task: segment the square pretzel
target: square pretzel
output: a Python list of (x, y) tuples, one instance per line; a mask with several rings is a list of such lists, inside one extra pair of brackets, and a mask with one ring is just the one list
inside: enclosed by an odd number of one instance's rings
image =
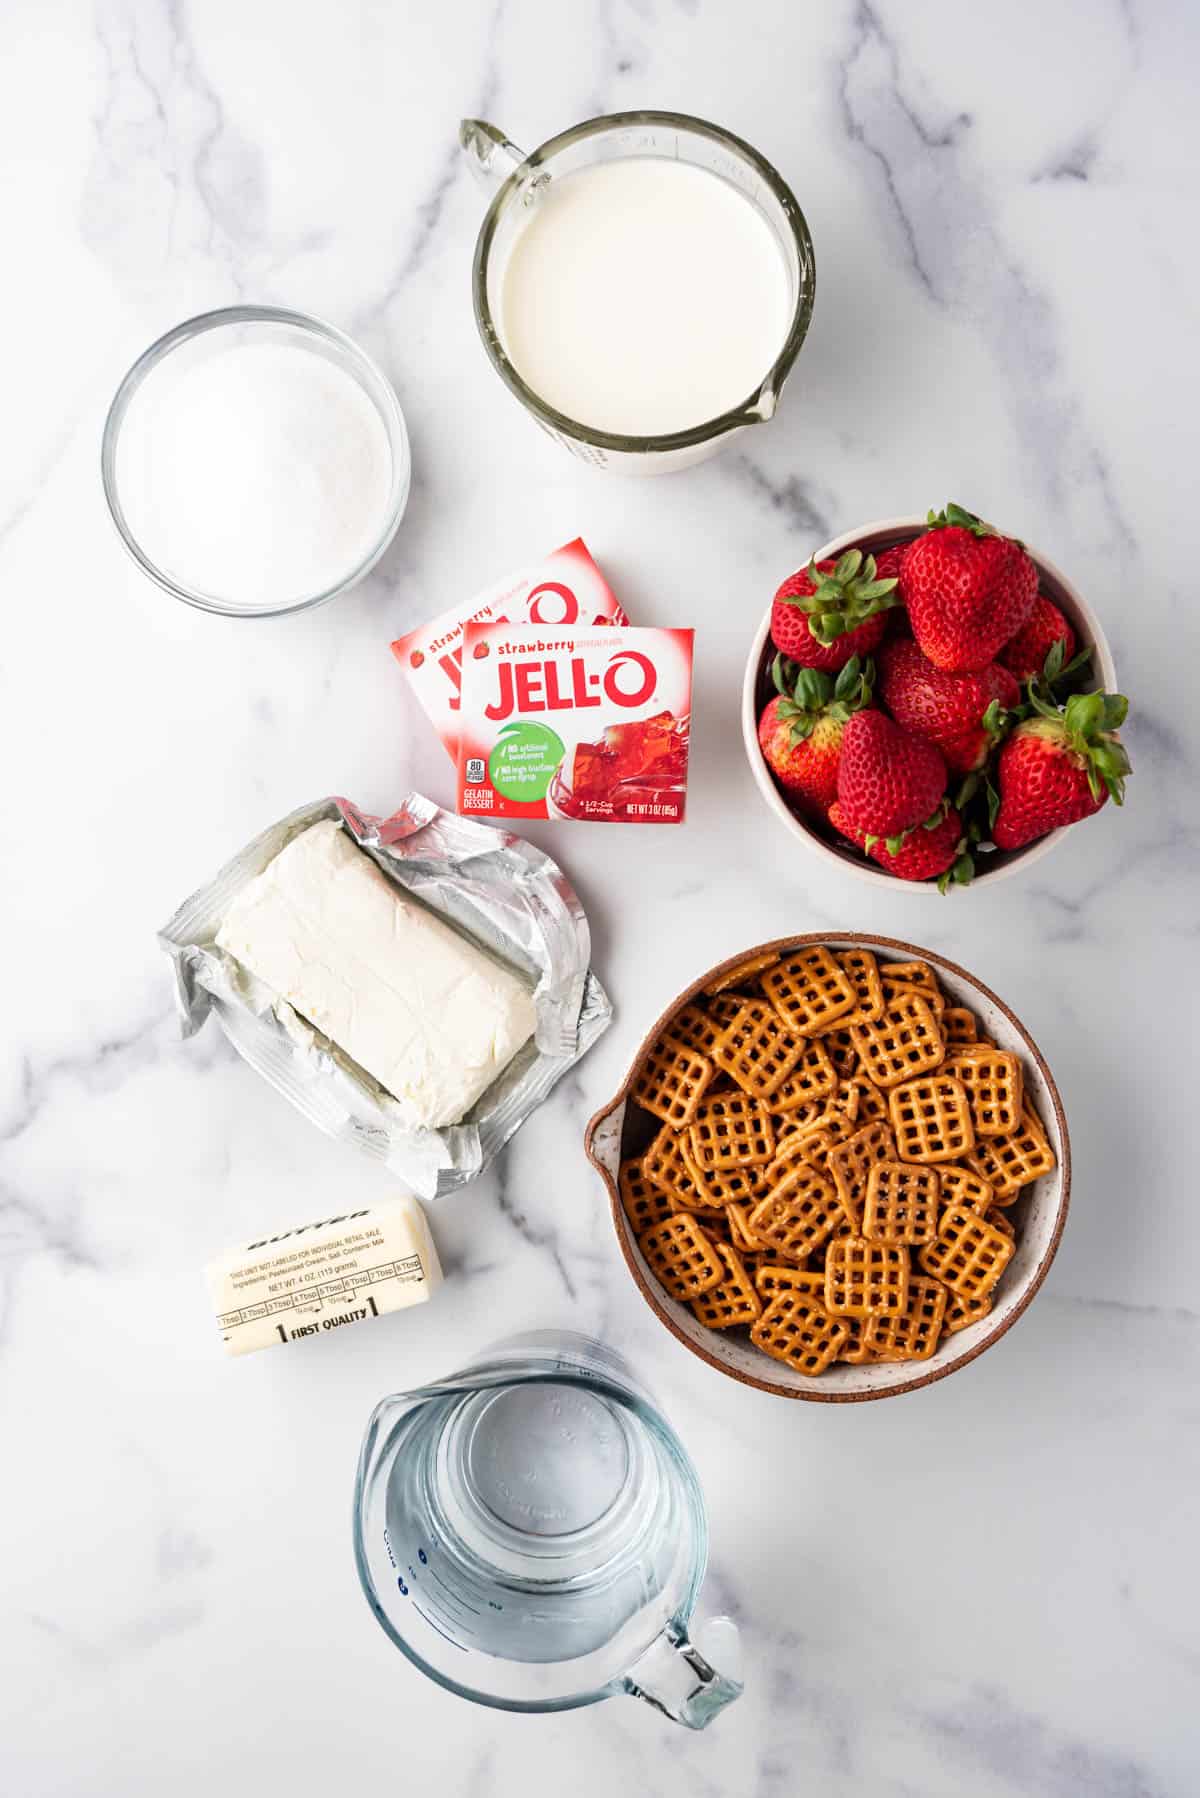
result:
[(858, 1124), (860, 1128), (871, 1122), (888, 1122), (889, 1115), (886, 1093), (868, 1079), (856, 1076), (841, 1089), (843, 1094), (854, 1093), (853, 1110), (848, 1102), (845, 1108), (847, 1112)]
[(925, 1360), (934, 1355), (942, 1330), (947, 1307), (948, 1291), (939, 1281), (922, 1275), (910, 1275), (907, 1305), (902, 1313), (889, 1316), (875, 1315), (866, 1322), (863, 1331), (864, 1343), (880, 1361)]
[(740, 1091), (704, 1099), (698, 1106), (689, 1132), (691, 1156), (701, 1173), (765, 1164), (773, 1158), (775, 1149), (774, 1129), (768, 1112), (760, 1101)]
[(993, 1300), (990, 1294), (978, 1299), (968, 1301), (955, 1291), (947, 1287), (947, 1302), (944, 1318), (944, 1329), (947, 1334), (953, 1334), (981, 1320), (989, 1314), (992, 1308)]
[(690, 1049), (701, 1056), (710, 1057), (712, 1048), (722, 1033), (722, 1023), (700, 1004), (693, 1001), (687, 1003), (671, 1018), (669, 1026), (670, 1033)]
[(689, 1302), (719, 1284), (726, 1270), (717, 1253), (717, 1246), (706, 1238), (697, 1219), (689, 1215), (674, 1215), (636, 1238), (642, 1255), (661, 1286), (671, 1296), (683, 1302)]
[(953, 1160), (975, 1147), (975, 1137), (966, 1089), (958, 1079), (944, 1073), (935, 1073), (911, 1080), (892, 1089), (889, 1095), (889, 1108), (899, 1159), (911, 1162), (935, 1162)]
[(990, 1182), (968, 1168), (958, 1164), (943, 1164), (939, 1169), (941, 1188), (941, 1204), (943, 1208), (952, 1205), (959, 1205), (984, 1215), (992, 1204), (994, 1195)]
[(704, 990), (706, 995), (715, 996), (723, 993), (731, 988), (742, 987), (758, 980), (763, 973), (778, 963), (781, 954), (775, 951), (766, 951), (739, 961), (713, 980)]
[(913, 988), (899, 993), (880, 1020), (851, 1027), (852, 1039), (859, 1057), (861, 1071), (878, 1087), (888, 1088), (914, 1076), (938, 1068), (944, 1058), (944, 1043), (934, 1015), (923, 993)]
[(804, 948), (788, 956), (762, 976), (763, 992), (778, 1012), (786, 1027), (795, 1034), (811, 1036), (835, 1024), (858, 1005), (857, 993), (850, 979), (829, 950), (821, 944)]
[(759, 1253), (768, 1249), (769, 1245), (754, 1235), (749, 1226), (749, 1217), (752, 1206), (746, 1202), (734, 1202), (726, 1207), (725, 1213), (734, 1247), (743, 1255)]
[(962, 1207), (950, 1207), (942, 1213), (937, 1240), (918, 1251), (922, 1269), (969, 1301), (986, 1297), (998, 1282), (1014, 1252), (1014, 1242), (977, 1213)]
[(880, 1161), (870, 1168), (863, 1211), (862, 1235), (869, 1240), (917, 1246), (930, 1242), (936, 1237), (939, 1217), (940, 1179), (936, 1168), (893, 1161)]
[(719, 1242), (713, 1245), (725, 1271), (719, 1282), (691, 1301), (691, 1310), (700, 1322), (710, 1329), (719, 1330), (753, 1323), (763, 1313), (762, 1301), (739, 1255), (729, 1245)]
[(906, 992), (918, 992), (926, 1001), (939, 1023), (946, 1003), (931, 969), (923, 962), (884, 964), (879, 973), (884, 997), (885, 1011), (890, 1008), (898, 996)]
[(878, 962), (873, 953), (863, 949), (850, 949), (835, 952), (835, 958), (855, 989), (856, 1004), (840, 1021), (845, 1026), (873, 1021), (883, 1016), (885, 1006)]
[(839, 1079), (821, 1040), (811, 1039), (804, 1042), (804, 1055), (769, 1098), (770, 1107), (775, 1112), (789, 1114), (819, 1100), (834, 1097)]
[(764, 1001), (749, 1000), (742, 1004), (734, 1017), (712, 1046), (711, 1058), (715, 1066), (730, 1076), (742, 1090), (765, 1100), (773, 1094), (805, 1058), (806, 1046), (804, 1040), (793, 1036), (786, 1030), (774, 1008)]
[(976, 1138), (1011, 1135), (1019, 1129), (1023, 1102), (1023, 1076), (1020, 1059), (1013, 1053), (988, 1046), (973, 1045), (949, 1050), (942, 1070), (960, 1080), (966, 1089)]
[(861, 1237), (850, 1236), (833, 1241), (827, 1250), (825, 1262), (825, 1305), (832, 1315), (850, 1314), (862, 1317), (903, 1312), (907, 1303), (910, 1268), (908, 1250), (900, 1245), (868, 1241)]
[(942, 1014), (940, 1022), (943, 1035), (948, 1047), (967, 1046), (974, 1045), (978, 1040), (978, 1025), (975, 1015), (965, 1006), (946, 1006)]
[(780, 1254), (798, 1261), (803, 1260), (832, 1234), (841, 1217), (841, 1210), (834, 1185), (816, 1170), (804, 1163), (799, 1163), (756, 1205), (749, 1215), (748, 1226), (754, 1235)]
[(776, 1156), (768, 1171), (768, 1180), (778, 1172), (779, 1177), (798, 1161), (805, 1161), (822, 1173), (828, 1173), (828, 1157), (833, 1148), (850, 1137), (854, 1130), (854, 1124), (842, 1114), (835, 1112), (797, 1137), (790, 1137), (786, 1143), (777, 1147)]
[(773, 1100), (772, 1111), (775, 1126), (777, 1158), (786, 1142), (828, 1120), (835, 1107), (833, 1100), (824, 1099), (815, 1101), (808, 1101), (785, 1113), (780, 1113), (777, 1102)]
[(845, 1219), (854, 1235), (859, 1232), (870, 1169), (878, 1162), (897, 1159), (896, 1145), (891, 1130), (885, 1123), (873, 1122), (859, 1129), (843, 1143), (830, 1150), (827, 1163), (828, 1172), (832, 1176)]
[(847, 1339), (846, 1326), (828, 1314), (824, 1307), (807, 1295), (796, 1291), (779, 1291), (750, 1330), (751, 1341), (761, 1350), (803, 1374), (814, 1376), (824, 1372), (838, 1356)]
[(857, 1317), (849, 1314), (842, 1314), (839, 1319), (847, 1329), (848, 1339), (837, 1359), (851, 1365), (863, 1365), (875, 1362), (879, 1359), (867, 1339), (867, 1332), (872, 1320)]
[(650, 1181), (643, 1170), (643, 1157), (634, 1157), (622, 1163), (619, 1172), (618, 1183), (621, 1202), (635, 1236), (665, 1220), (674, 1209), (670, 1196)]
[(683, 1210), (695, 1212), (720, 1209), (720, 1204), (712, 1202), (707, 1195), (700, 1191), (684, 1156), (685, 1137), (664, 1125), (641, 1157), (643, 1177), (669, 1200), (672, 1211)]
[(688, 1177), (694, 1189), (699, 1204), (709, 1209), (726, 1208), (735, 1202), (749, 1204), (757, 1201), (766, 1189), (767, 1168), (758, 1164), (729, 1168), (701, 1168), (696, 1161), (691, 1146), (689, 1135), (685, 1132), (679, 1136), (679, 1151)]
[(1027, 1105), (1023, 1108), (1019, 1129), (1010, 1136), (981, 1138), (967, 1160), (969, 1167), (992, 1184), (995, 1203), (1002, 1206), (1012, 1203), (1024, 1185), (1052, 1171), (1057, 1164), (1053, 1149), (1036, 1114)]
[(705, 999), (704, 1008), (723, 1030), (734, 1020), (749, 996), (731, 991), (725, 991)]
[(760, 1296), (768, 1300), (781, 1290), (794, 1290), (810, 1297), (823, 1306), (824, 1274), (822, 1269), (808, 1270), (782, 1263), (768, 1261), (760, 1265), (755, 1274), (755, 1287)]
[(927, 993), (940, 996), (940, 988), (935, 975), (929, 964), (919, 960), (906, 962), (892, 961), (884, 963), (880, 971), (882, 980), (917, 987)]
[(633, 1085), (633, 1097), (636, 1103), (675, 1129), (691, 1124), (698, 1106), (714, 1076), (714, 1068), (711, 1061), (691, 1048), (668, 1028), (653, 1046), (638, 1073)]

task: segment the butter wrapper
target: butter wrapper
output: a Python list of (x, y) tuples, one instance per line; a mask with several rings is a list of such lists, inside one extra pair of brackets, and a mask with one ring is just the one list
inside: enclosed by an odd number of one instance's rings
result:
[[(353, 1144), (384, 1164), (421, 1198), (438, 1198), (474, 1179), (611, 1022), (611, 1002), (590, 968), (590, 930), (580, 901), (560, 868), (538, 849), (510, 833), (448, 813), (420, 794), (410, 794), (386, 820), (368, 814), (335, 796), (302, 807), (260, 834), (180, 907), (158, 938), (173, 964), (184, 1036), (196, 1033), (211, 1012), (237, 1051), (308, 1118), (333, 1137)], [(391, 882), (529, 981), (534, 996), (536, 1031), (460, 1123), (436, 1131), (411, 1127), (393, 1098), (280, 997), (216, 946), (216, 934), (233, 899), (296, 836), (323, 818), (337, 820)]]
[(277, 1233), (241, 1247), (207, 1266), (206, 1275), (221, 1340), (228, 1354), (237, 1356), (271, 1346), (312, 1343), (321, 1336), (425, 1302), (442, 1281), (441, 1264), (419, 1203), (406, 1196), (384, 1204), (356, 1210)]

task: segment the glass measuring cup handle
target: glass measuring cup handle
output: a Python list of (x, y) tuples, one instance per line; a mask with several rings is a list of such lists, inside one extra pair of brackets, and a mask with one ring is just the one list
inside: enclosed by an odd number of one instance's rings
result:
[(492, 124), (478, 119), (465, 119), (460, 122), (459, 143), (466, 156), (472, 173), (480, 184), (489, 189), (498, 188), (525, 160), (525, 153)]
[[(702, 1729), (727, 1705), (742, 1695), (744, 1688), (740, 1678), (720, 1674), (691, 1642), (682, 1626), (675, 1624), (664, 1630), (626, 1674), (622, 1688), (626, 1693), (641, 1698), (678, 1723), (695, 1730)], [(739, 1634), (731, 1619), (722, 1616), (711, 1620), (706, 1629), (706, 1645), (719, 1651), (728, 1664), (740, 1667)]]

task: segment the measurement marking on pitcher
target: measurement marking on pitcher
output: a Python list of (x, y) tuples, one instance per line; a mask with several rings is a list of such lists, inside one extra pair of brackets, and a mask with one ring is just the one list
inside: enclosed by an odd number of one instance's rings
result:
[[(443, 1630), (425, 1610), (414, 1600), (414, 1607), (419, 1615), (441, 1636), (453, 1646), (464, 1652), (468, 1652), (464, 1644), (456, 1641)], [(464, 1633), (473, 1635), (475, 1633), (464, 1626)]]
[(428, 1572), (446, 1594), (448, 1598), (473, 1615), (480, 1615), (480, 1609), (469, 1604), (456, 1593), (442, 1578), (434, 1567), (430, 1566)]

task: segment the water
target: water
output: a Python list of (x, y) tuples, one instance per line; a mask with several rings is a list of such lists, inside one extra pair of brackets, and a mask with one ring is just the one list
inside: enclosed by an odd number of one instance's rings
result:
[(427, 1403), (406, 1417), (388, 1480), (385, 1506), (387, 1547), (397, 1570), (400, 1592), (426, 1624), (465, 1649), (520, 1662), (562, 1663), (604, 1652), (610, 1678), (661, 1628), (662, 1612), (653, 1602), (674, 1571), (681, 1523), (677, 1483), (664, 1463), (665, 1447), (634, 1412), (577, 1383), (550, 1380), (447, 1396)]

